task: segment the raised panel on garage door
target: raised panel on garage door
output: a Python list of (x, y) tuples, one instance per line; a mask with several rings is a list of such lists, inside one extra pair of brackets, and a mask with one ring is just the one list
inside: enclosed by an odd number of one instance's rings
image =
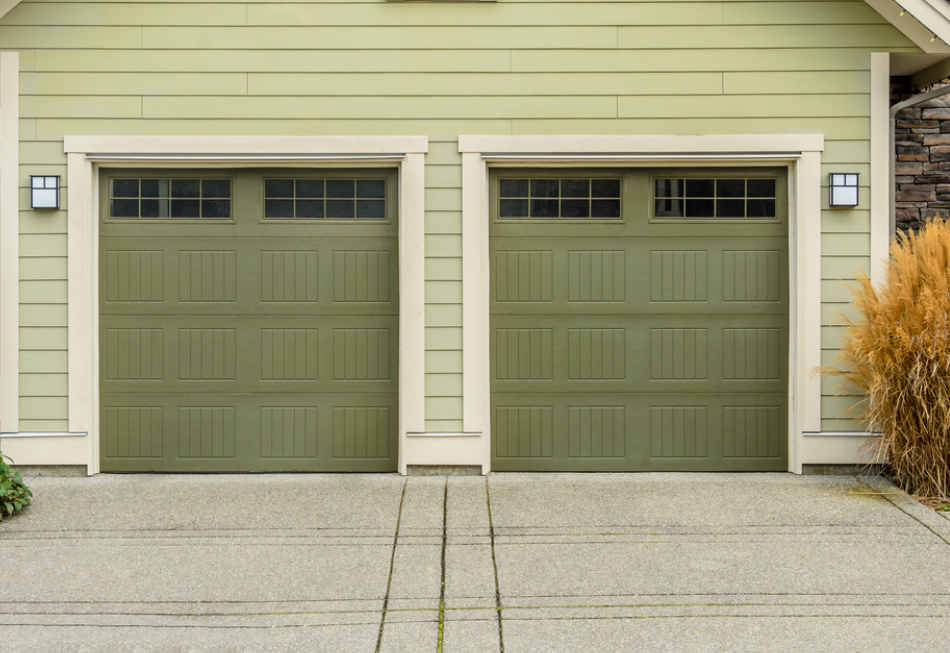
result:
[(783, 169), (721, 170), (500, 170), (492, 175), (490, 240), (492, 465), (495, 470), (552, 470), (601, 471), (650, 470), (777, 470), (786, 468), (788, 320), (787, 202)]
[(100, 337), (102, 469), (106, 471), (390, 471), (396, 468), (398, 359), (397, 322), (396, 175), (390, 170), (218, 170), (206, 171), (125, 170), (103, 173), (100, 242)]

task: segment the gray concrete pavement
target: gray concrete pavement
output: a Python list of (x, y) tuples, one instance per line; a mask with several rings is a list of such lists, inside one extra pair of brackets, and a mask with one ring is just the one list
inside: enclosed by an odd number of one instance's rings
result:
[(544, 651), (950, 651), (950, 518), (921, 506), (886, 482), (860, 477), (798, 477), (786, 474), (504, 474), (485, 477), (401, 477), (393, 475), (105, 475), (89, 478), (30, 477), (36, 501), (24, 514), (0, 523), (0, 649), (28, 651), (421, 651), (518, 653)]

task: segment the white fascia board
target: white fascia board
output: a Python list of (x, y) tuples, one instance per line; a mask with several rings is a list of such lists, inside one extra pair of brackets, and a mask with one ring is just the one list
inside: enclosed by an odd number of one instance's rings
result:
[(950, 9), (944, 0), (865, 0), (868, 4), (912, 41), (925, 53), (950, 53)]

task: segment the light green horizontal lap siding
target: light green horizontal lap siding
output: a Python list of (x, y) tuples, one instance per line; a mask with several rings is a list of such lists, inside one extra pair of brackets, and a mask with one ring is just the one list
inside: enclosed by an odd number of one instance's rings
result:
[[(840, 328), (832, 326), (832, 313), (848, 303), (840, 282), (869, 267), (868, 130), (869, 52), (917, 52), (916, 48), (863, 2), (784, 2), (511, 0), (487, 3), (317, 2), (173, 2), (36, 0), (23, 2), (0, 21), (0, 49), (21, 49), (21, 206), (27, 206), (29, 174), (66, 174), (62, 137), (67, 134), (294, 135), (428, 135), (431, 142), (426, 160), (425, 259), (426, 430), (462, 431), (461, 165), (458, 134), (578, 134), (823, 133), (826, 140), (821, 172), (861, 172), (861, 209), (822, 213), (823, 360), (833, 359)], [(66, 212), (39, 215), (24, 209), (21, 218), (21, 380), (23, 391), (35, 392), (48, 375), (54, 393), (66, 373)], [(66, 430), (65, 396), (22, 396), (21, 428)], [(822, 425), (845, 429), (840, 392), (824, 381)]]

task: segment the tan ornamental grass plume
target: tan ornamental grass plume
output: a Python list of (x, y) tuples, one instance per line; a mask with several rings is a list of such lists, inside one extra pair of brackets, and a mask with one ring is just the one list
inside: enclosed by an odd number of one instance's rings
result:
[(855, 320), (844, 317), (847, 327), (847, 341), (837, 358), (842, 368), (821, 368), (822, 375), (842, 375), (846, 384), (865, 397), (853, 408), (855, 418), (868, 424), (882, 436), (871, 443), (878, 462), (887, 463), (896, 481), (911, 494), (932, 499), (950, 498), (950, 224), (942, 220), (926, 224), (918, 234), (901, 235), (891, 243), (885, 284), (876, 289), (864, 273), (858, 275), (852, 303), (860, 317)]

